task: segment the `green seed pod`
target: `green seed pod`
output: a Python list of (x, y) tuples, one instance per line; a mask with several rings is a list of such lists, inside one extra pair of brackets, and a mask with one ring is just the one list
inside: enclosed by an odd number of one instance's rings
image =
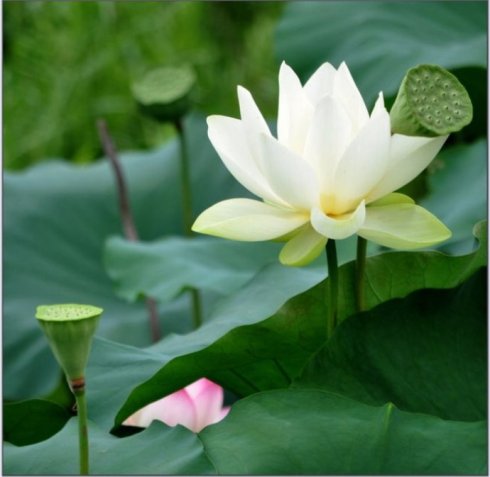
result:
[(142, 112), (147, 115), (161, 122), (169, 121), (174, 122), (182, 118), (192, 108), (192, 95), (194, 88), (196, 79), (193, 70), (189, 67), (163, 67), (149, 71), (142, 79), (134, 84), (132, 88), (133, 94)]
[(473, 107), (469, 95), (464, 87), (455, 76), (448, 71), (436, 65), (418, 65), (408, 71), (402, 82), (397, 96), (390, 113), (392, 132), (412, 136), (423, 136), (428, 137), (443, 136), (460, 130), (471, 122), (473, 115)]
[(91, 346), (92, 338), (103, 310), (95, 306), (74, 304), (58, 304), (38, 306), (36, 310), (36, 317), (45, 333), (54, 355), (71, 383), (84, 378), (87, 363)]

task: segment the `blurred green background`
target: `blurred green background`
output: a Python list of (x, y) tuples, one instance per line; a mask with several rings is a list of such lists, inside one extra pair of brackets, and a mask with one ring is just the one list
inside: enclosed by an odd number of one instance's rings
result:
[(95, 126), (96, 120), (102, 117), (106, 119), (117, 146), (121, 151), (155, 147), (173, 133), (139, 114), (130, 92), (131, 82), (153, 67), (165, 64), (191, 63), (198, 76), (197, 107), (206, 113), (237, 115), (236, 85), (241, 84), (252, 90), (258, 103), (267, 116), (275, 114), (277, 95), (277, 65), (273, 53), (273, 38), (276, 22), (284, 7), (282, 2), (33, 2), (4, 2), (4, 168), (20, 169), (47, 158), (63, 158), (76, 163), (88, 163), (103, 155)]
[(149, 70), (162, 65), (191, 64), (197, 75), (196, 108), (205, 114), (238, 115), (236, 85), (240, 84), (251, 90), (264, 116), (272, 118), (276, 115), (278, 65), (284, 58), (304, 80), (325, 60), (337, 66), (345, 59), (369, 107), (381, 89), (390, 105), (406, 69), (423, 62), (436, 63), (452, 70), (468, 89), (475, 106), (474, 122), (460, 134), (451, 136), (450, 142), (470, 142), (486, 135), (486, 3), (472, 1), (364, 2), (227, 2), (134, 2), (94, 1), (47, 2), (34, 0), (29, 2), (3, 2), (4, 42), (4, 167), (11, 170), (22, 169), (37, 162), (52, 158), (61, 158), (79, 164), (90, 163), (103, 155), (95, 126), (97, 118), (105, 118), (119, 150), (142, 150), (157, 147), (175, 133), (171, 127), (163, 127), (139, 114), (131, 93), (131, 84)]

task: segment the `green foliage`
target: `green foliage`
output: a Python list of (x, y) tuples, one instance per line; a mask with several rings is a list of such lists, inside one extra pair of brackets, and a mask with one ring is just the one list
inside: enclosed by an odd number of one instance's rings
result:
[(32, 444), (47, 439), (62, 429), (66, 422), (70, 417), (69, 412), (61, 406), (50, 401), (39, 399), (30, 400), (4, 404), (3, 409), (3, 421), (4, 439), (9, 442), (17, 446), (23, 446)]
[[(348, 474), (352, 473), (401, 474), (486, 474), (486, 426), (483, 420), (485, 412), (485, 361), (484, 340), (486, 288), (479, 273), (459, 288), (446, 291), (422, 290), (400, 300), (389, 301), (364, 314), (351, 316), (338, 330), (326, 348), (328, 361), (324, 351), (307, 370), (306, 377), (295, 383), (295, 390), (284, 383), (281, 390), (255, 393), (237, 403), (226, 420), (203, 431), (199, 436), (218, 473), (227, 474), (255, 473), (276, 474)], [(197, 445), (192, 452), (187, 446), (196, 445), (188, 431), (154, 425), (148, 430), (131, 438), (117, 439), (92, 427), (95, 473), (128, 473), (137, 469), (140, 473), (167, 472), (170, 465), (174, 472), (182, 473), (182, 455), (186, 456), (184, 464), (205, 473), (208, 462), (202, 460), (203, 450)], [(38, 445), (19, 449), (6, 445), (6, 469), (18, 473), (69, 473), (74, 459), (74, 429), (67, 426), (64, 431)], [(127, 352), (117, 362), (121, 371), (107, 373), (107, 368), (114, 364), (110, 359), (99, 370), (105, 369), (106, 389), (118, 389), (113, 377), (126, 372), (128, 379), (133, 371), (123, 363), (137, 354)], [(93, 394), (92, 399), (103, 412), (95, 416), (105, 420), (109, 413), (104, 396)], [(25, 450), (40, 463), (34, 472), (29, 459), (23, 458)], [(154, 454), (156, 442), (166, 451), (165, 460)], [(468, 311), (471, 319), (460, 320)], [(164, 447), (160, 439), (172, 442)], [(100, 382), (94, 389), (104, 389)]]
[(238, 403), (226, 421), (203, 431), (202, 436), (208, 454), (215, 464), (220, 474), (305, 475), (400, 475), (408, 474), (427, 475), (449, 475), (486, 474), (486, 425), (482, 422), (444, 421), (429, 415), (402, 412), (389, 403), (379, 407), (369, 406), (329, 392), (305, 389), (258, 393)]
[(135, 243), (115, 237), (108, 240), (105, 252), (105, 263), (109, 274), (117, 286), (118, 294), (129, 301), (133, 301), (142, 294), (151, 296), (162, 302), (167, 302), (180, 294), (183, 289), (192, 287), (225, 295), (237, 290), (253, 277), (260, 268), (276, 261), (279, 247), (271, 243), (260, 243), (252, 244), (198, 236), (190, 238), (172, 237), (150, 243)]
[[(37, 396), (53, 387), (57, 376), (57, 368), (34, 316), (36, 306), (42, 303), (92, 303), (106, 310), (99, 329), (100, 335), (122, 342), (142, 346), (150, 343), (149, 334), (146, 328), (147, 314), (142, 304), (129, 304), (117, 298), (102, 263), (104, 243), (108, 236), (120, 233), (121, 227), (111, 170), (106, 162), (80, 169), (60, 162), (44, 164), (22, 173), (8, 173), (4, 174), (5, 221), (4, 247), (4, 350), (5, 396), (9, 399), (23, 399)], [(178, 154), (175, 141), (162, 148), (148, 153), (122, 155), (121, 160), (127, 180), (137, 227), (143, 240), (151, 240), (163, 234), (176, 234), (182, 231), (180, 205), (164, 206), (168, 204), (180, 204), (180, 192), (175, 179), (178, 174)], [(219, 163), (206, 139), (203, 118), (195, 117), (187, 121), (196, 213), (217, 201), (246, 193)], [(188, 300), (184, 296), (181, 301), (159, 308), (165, 333), (191, 329)], [(204, 189), (198, 186), (204, 176), (209, 188)]]
[(350, 318), (340, 327), (332, 340), (314, 356), (296, 385), (326, 389), (374, 405), (392, 402), (400, 409), (434, 415), (446, 419), (461, 421), (477, 421), (486, 419), (486, 286), (485, 272), (481, 270), (459, 288), (446, 290), (422, 290), (404, 299), (388, 301), (370, 311)]
[[(191, 64), (196, 71), (198, 82), (197, 100), (200, 108), (210, 113), (237, 114), (236, 83), (256, 89), (260, 105), (271, 114), (275, 109), (276, 81), (271, 42), (275, 18), (282, 9), (281, 3), (263, 2), (252, 7), (246, 3), (221, 2), (217, 5), (205, 2), (142, 2), (128, 3), (115, 1), (62, 3), (38, 1), (34, 2), (6, 2), (4, 10), (4, 87), (9, 94), (5, 95), (4, 109), (7, 119), (4, 132), (4, 165), (14, 170), (50, 157), (62, 157), (78, 163), (92, 162), (102, 154), (95, 126), (96, 120), (102, 117), (107, 120), (117, 145), (121, 150), (154, 147), (173, 134), (172, 130), (141, 116), (131, 93), (131, 84), (149, 70), (164, 65)], [(256, 42), (261, 42), (261, 49), (256, 49)]]
[[(117, 438), (100, 430), (96, 425), (89, 424), (91, 472), (96, 475), (105, 474), (131, 475), (140, 474), (176, 474), (193, 475), (214, 473), (214, 468), (206, 455), (199, 438), (189, 431), (181, 427), (173, 428), (164, 427), (161, 423), (154, 423), (149, 429), (140, 434), (122, 439)], [(7, 444), (4, 448), (4, 471), (9, 474), (40, 475), (67, 475), (78, 474), (77, 437), (77, 420), (71, 419), (64, 429), (51, 439), (32, 446), (18, 448)]]
[(430, 193), (420, 203), (432, 212), (446, 224), (452, 232), (451, 240), (440, 245), (441, 250), (452, 253), (464, 253), (472, 248), (474, 242), (469, 234), (475, 223), (487, 216), (487, 183), (486, 176), (487, 166), (486, 141), (480, 140), (468, 145), (459, 145), (446, 149), (439, 155), (431, 166), (431, 172), (427, 178)]
[[(259, 391), (287, 386), (301, 371), (326, 340), (326, 327), (327, 305), (325, 301), (328, 279), (313, 287), (323, 276), (314, 269), (288, 269), (272, 265), (260, 272), (243, 289), (223, 300), (210, 316), (207, 325), (186, 336), (169, 336), (152, 348), (165, 356), (166, 364), (147, 381), (135, 388), (116, 418), (118, 424), (142, 406), (176, 390), (200, 376), (210, 377), (241, 396)], [(366, 268), (366, 306), (370, 308), (394, 298), (403, 297), (412, 292), (426, 287), (439, 288), (450, 288), (460, 284), (486, 263), (486, 238), (479, 250), (463, 257), (446, 256), (436, 252), (401, 252), (384, 254), (368, 258)], [(339, 321), (354, 314), (354, 261), (341, 266), (339, 272), (340, 288)]]

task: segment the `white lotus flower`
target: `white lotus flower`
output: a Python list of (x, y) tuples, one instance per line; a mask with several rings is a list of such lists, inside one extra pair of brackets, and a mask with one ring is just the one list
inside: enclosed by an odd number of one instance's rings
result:
[(438, 219), (407, 196), (393, 192), (415, 178), (431, 162), (448, 137), (411, 137), (398, 134), (391, 135), (389, 116), (381, 93), (370, 115), (346, 65), (342, 63), (337, 70), (329, 63), (322, 64), (303, 87), (292, 69), (283, 62), (279, 75), (279, 106), (276, 139), (272, 134), (249, 91), (238, 85), (241, 120), (217, 115), (208, 117), (208, 135), (225, 166), (238, 181), (261, 200), (241, 198), (222, 201), (207, 209), (198, 217), (193, 226), (194, 231), (235, 240), (258, 241), (277, 239), (288, 240), (280, 254), (280, 262), (289, 265), (304, 265), (319, 256), (328, 239), (343, 239), (355, 234), (387, 247), (406, 249), (426, 247), (447, 239), (452, 234)]

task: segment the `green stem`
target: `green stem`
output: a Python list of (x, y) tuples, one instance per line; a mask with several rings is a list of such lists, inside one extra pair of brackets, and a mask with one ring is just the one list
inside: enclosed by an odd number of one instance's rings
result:
[(327, 321), (327, 339), (330, 339), (336, 326), (337, 318), (338, 294), (338, 264), (336, 246), (335, 241), (330, 238), (327, 242), (326, 249), (328, 272), (329, 290), (328, 288)]
[(79, 439), (79, 449), (80, 471), (81, 475), (89, 475), (89, 453), (88, 436), (87, 402), (86, 404), (85, 386), (74, 389), (77, 406), (78, 419)]
[[(184, 232), (186, 236), (192, 236), (192, 226), (193, 222), (192, 201), (189, 161), (183, 124), (181, 119), (177, 119), (174, 124), (177, 131), (180, 145), (181, 161), (180, 160), (182, 204), (184, 227)], [(192, 315), (194, 327), (196, 329), (200, 327), (202, 323), (202, 309), (199, 289), (192, 288), (190, 291), (192, 303)]]
[(192, 198), (190, 180), (189, 160), (188, 157), (183, 125), (181, 119), (175, 121), (175, 125), (178, 135), (180, 146), (181, 161), (180, 162), (182, 203), (184, 224), (184, 231), (185, 235), (190, 236), (193, 234), (191, 229), (193, 221), (192, 210)]
[(356, 271), (356, 306), (357, 312), (363, 311), (364, 307), (364, 283), (366, 260), (367, 240), (359, 236), (358, 235), (357, 244)]

